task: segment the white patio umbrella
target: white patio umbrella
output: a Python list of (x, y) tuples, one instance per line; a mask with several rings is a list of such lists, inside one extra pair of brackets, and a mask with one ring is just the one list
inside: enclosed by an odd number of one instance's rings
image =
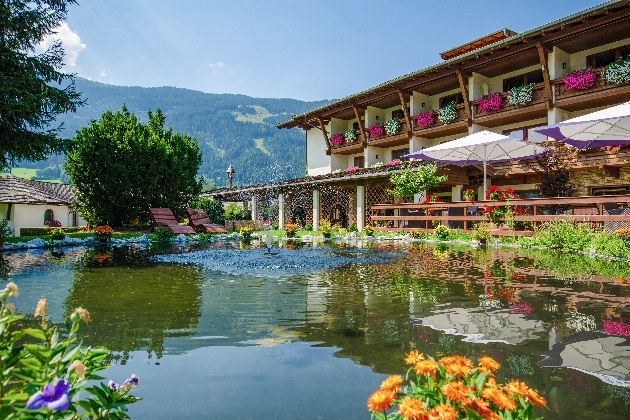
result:
[(537, 156), (546, 152), (543, 147), (524, 141), (500, 134), (484, 130), (480, 132), (474, 133), (459, 139), (447, 142), (406, 155), (406, 157), (462, 166), (483, 164), (484, 182), (484, 200), (487, 192), (487, 164), (530, 158)]
[(619, 105), (615, 106), (567, 120), (563, 122), (536, 129), (534, 131), (576, 147), (581, 149), (608, 146), (613, 146), (630, 144), (630, 101)]

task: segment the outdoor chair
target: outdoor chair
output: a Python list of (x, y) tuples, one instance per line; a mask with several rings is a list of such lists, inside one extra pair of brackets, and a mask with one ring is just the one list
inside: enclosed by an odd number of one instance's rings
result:
[(189, 221), (189, 225), (197, 232), (214, 233), (227, 233), (227, 229), (223, 226), (218, 224), (212, 224), (205, 210), (199, 209), (186, 208), (186, 213), (188, 217)]
[(150, 208), (149, 212), (152, 222), (152, 231), (157, 227), (166, 227), (170, 229), (173, 234), (193, 234), (196, 232), (192, 227), (184, 225), (180, 225), (177, 221), (171, 209), (167, 208)]

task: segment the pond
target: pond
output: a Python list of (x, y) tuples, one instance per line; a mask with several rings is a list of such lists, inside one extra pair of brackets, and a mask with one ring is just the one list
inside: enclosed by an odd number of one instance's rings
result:
[(129, 407), (132, 419), (180, 418), (297, 419), (369, 419), (365, 400), (389, 374), (405, 374), (404, 355), (412, 349), (437, 357), (456, 353), (476, 358), (487, 354), (502, 363), (496, 379), (519, 378), (538, 390), (548, 400), (550, 408), (536, 412), (548, 419), (625, 419), (630, 418), (630, 264), (542, 251), (488, 249), (397, 241), (377, 241), (366, 243), (316, 245), (288, 242), (270, 252), (262, 248), (241, 249), (238, 243), (219, 243), (162, 249), (140, 249), (135, 247), (4, 253), (4, 261), (11, 268), (6, 278), (18, 284), (21, 294), (15, 302), (19, 312), (32, 313), (40, 296), (46, 296), (52, 321), (59, 324), (77, 305), (89, 309), (93, 321), (80, 330), (85, 345), (104, 345), (113, 351), (112, 367), (102, 375), (119, 382), (134, 372), (142, 379), (134, 394), (143, 400)]

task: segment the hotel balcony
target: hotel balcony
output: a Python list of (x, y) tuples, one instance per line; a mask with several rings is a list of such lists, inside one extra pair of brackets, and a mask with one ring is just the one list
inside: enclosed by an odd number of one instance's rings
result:
[(365, 140), (360, 131), (357, 130), (357, 137), (355, 141), (349, 143), (345, 141), (343, 144), (336, 146), (331, 144), (331, 153), (333, 154), (350, 155), (359, 153), (363, 153), (363, 150), (365, 146)]
[(412, 117), (413, 134), (417, 136), (430, 139), (459, 134), (468, 134), (468, 125), (466, 109), (464, 104), (459, 104), (457, 107), (457, 116), (454, 121), (447, 124), (441, 123), (438, 119), (436, 114), (435, 117), (435, 122), (432, 126), (424, 127), (418, 125), (416, 117)]
[(389, 135), (385, 134), (379, 137), (368, 137), (367, 144), (371, 146), (381, 147), (382, 148), (398, 146), (408, 145), (410, 138), (410, 131), (407, 122), (403, 119), (400, 120), (401, 125), (401, 129), (397, 134)]
[(479, 99), (471, 102), (473, 118), (474, 123), (487, 127), (494, 127), (520, 121), (524, 121), (537, 118), (543, 118), (547, 116), (547, 101), (544, 83), (539, 83), (534, 85), (532, 95), (532, 100), (527, 104), (523, 106), (514, 106), (509, 104), (508, 99), (509, 92), (501, 92), (502, 101), (502, 105), (499, 110), (484, 112), (480, 110)]
[(607, 83), (602, 76), (603, 68), (594, 69), (598, 75), (593, 86), (584, 90), (566, 90), (563, 79), (556, 79), (551, 82), (554, 95), (554, 105), (559, 108), (569, 111), (576, 111), (584, 109), (616, 104), (630, 98), (630, 84), (619, 84)]

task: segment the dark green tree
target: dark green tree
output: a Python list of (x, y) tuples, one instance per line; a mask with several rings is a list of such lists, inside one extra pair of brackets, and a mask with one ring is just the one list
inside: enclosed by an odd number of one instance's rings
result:
[(159, 108), (155, 114), (148, 112), (148, 124), (143, 124), (123, 106), (122, 111), (104, 113), (99, 121), (95, 121), (78, 131), (67, 154), (65, 168), (75, 187), (75, 208), (92, 224), (106, 224), (117, 227), (137, 217), (147, 221), (148, 209), (152, 207), (167, 207), (172, 209), (176, 215), (182, 215), (185, 207), (201, 192), (201, 181), (197, 180), (197, 173), (201, 160), (201, 156), (196, 139), (164, 129), (165, 118)]
[(52, 33), (66, 18), (68, 5), (76, 3), (76, 0), (1, 0), (0, 5), (0, 170), (6, 168), (17, 160), (31, 161), (44, 159), (49, 154), (64, 151), (65, 141), (58, 136), (61, 126), (51, 126), (57, 115), (70, 111), (76, 111), (76, 107), (83, 104), (74, 86), (74, 75), (61, 73), (64, 55), (64, 51), (60, 42), (56, 42), (42, 54), (35, 54), (35, 47), (48, 35)]
[(224, 222), (224, 214), (223, 205), (221, 201), (207, 197), (199, 196), (193, 200), (190, 204), (192, 208), (201, 209), (205, 210), (207, 214), (209, 219), (212, 223), (223, 224)]

